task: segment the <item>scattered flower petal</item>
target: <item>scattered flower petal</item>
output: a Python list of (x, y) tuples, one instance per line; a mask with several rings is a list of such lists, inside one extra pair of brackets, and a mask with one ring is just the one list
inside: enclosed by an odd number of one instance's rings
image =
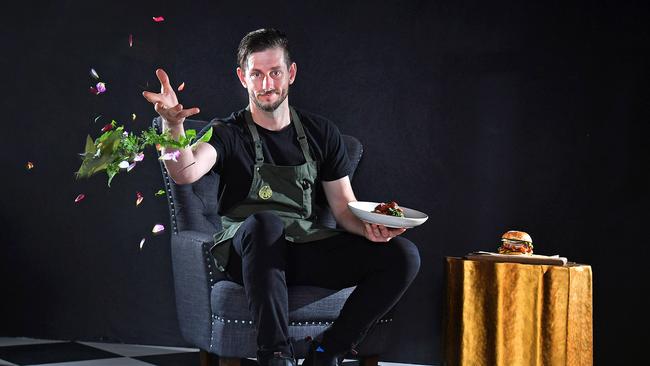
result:
[(137, 154), (136, 155), (133, 160), (133, 161), (138, 162), (142, 161), (144, 158), (144, 153), (141, 152)]
[(163, 16), (158, 16), (160, 17), (153, 17), (153, 20), (156, 22), (161, 22), (165, 20)]
[(174, 162), (178, 162), (177, 158), (180, 156), (180, 151), (178, 150), (172, 152), (163, 154), (159, 159), (162, 160), (173, 160)]
[(113, 128), (113, 124), (111, 123), (107, 124), (100, 130), (103, 132), (105, 132), (111, 130)]
[(136, 162), (134, 162), (130, 164), (127, 168), (127, 172), (129, 172), (136, 166)]
[(89, 90), (91, 94), (98, 95), (99, 93), (96, 88), (91, 86)]
[(182, 82), (177, 89), (179, 92), (184, 90), (185, 86), (185, 84), (186, 83)]
[(162, 196), (166, 194), (166, 192), (162, 189), (158, 190), (155, 194), (155, 196)]
[(102, 115), (98, 115), (94, 120), (95, 124), (102, 116)]
[(136, 206), (139, 206), (142, 202), (144, 198), (141, 192), (137, 191), (139, 192), (136, 192)]
[(96, 85), (97, 94), (98, 93), (104, 93), (106, 90), (106, 84), (103, 82), (98, 82)]
[(164, 231), (165, 230), (164, 226), (160, 224), (156, 224), (153, 228), (151, 233), (158, 234)]
[(74, 202), (77, 203), (84, 199), (85, 198), (85, 194), (82, 193), (80, 194), (76, 197)]
[(129, 167), (129, 162), (127, 161), (123, 161), (119, 163), (118, 167), (122, 169), (125, 169)]
[(132, 121), (135, 121), (136, 117), (136, 114), (134, 113), (131, 115)]
[(140, 242), (140, 245), (139, 246), (141, 250), (146, 240), (145, 238), (142, 238)]
[(129, 47), (131, 48), (133, 45), (133, 36), (131, 33), (129, 36)]
[(33, 169), (34, 165), (31, 161), (28, 161), (26, 164), (26, 169), (29, 170)]
[(95, 69), (93, 68), (91, 68), (90, 73), (91, 76), (96, 79), (99, 79), (99, 77)]
[(156, 144), (155, 146), (157, 151), (161, 151), (162, 147), (160, 144)]

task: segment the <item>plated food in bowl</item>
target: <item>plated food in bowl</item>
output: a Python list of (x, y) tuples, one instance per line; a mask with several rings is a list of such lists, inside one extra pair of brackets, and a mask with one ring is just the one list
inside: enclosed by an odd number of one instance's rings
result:
[(404, 212), (400, 206), (395, 201), (391, 201), (388, 203), (381, 203), (377, 205), (373, 211), (374, 213), (378, 213), (393, 216), (400, 217), (404, 217)]
[[(353, 214), (363, 221), (370, 223), (378, 224), (393, 228), (412, 228), (421, 225), (428, 219), (428, 215), (416, 210), (404, 207), (400, 207), (396, 202), (392, 201), (388, 204), (381, 202), (358, 201), (348, 203), (349, 208)], [(402, 216), (393, 215), (389, 210), (391, 202), (394, 202), (393, 211), (401, 212)], [(377, 208), (380, 212), (383, 208), (385, 213), (375, 212)]]

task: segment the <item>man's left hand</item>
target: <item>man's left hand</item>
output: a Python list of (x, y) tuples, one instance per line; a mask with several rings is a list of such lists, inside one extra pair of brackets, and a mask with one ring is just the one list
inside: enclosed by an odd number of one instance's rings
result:
[(404, 228), (387, 228), (386, 226), (364, 222), (364, 234), (367, 239), (374, 242), (387, 242), (393, 238), (405, 232), (407, 230)]

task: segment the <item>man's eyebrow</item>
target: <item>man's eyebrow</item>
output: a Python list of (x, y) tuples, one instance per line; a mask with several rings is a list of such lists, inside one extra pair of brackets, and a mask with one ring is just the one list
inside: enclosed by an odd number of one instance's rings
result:
[[(274, 71), (279, 69), (283, 69), (282, 68), (281, 66), (274, 66), (276, 67), (272, 67), (270, 70)], [(260, 70), (255, 68), (248, 70), (251, 72), (255, 71), (259, 72), (263, 72)]]

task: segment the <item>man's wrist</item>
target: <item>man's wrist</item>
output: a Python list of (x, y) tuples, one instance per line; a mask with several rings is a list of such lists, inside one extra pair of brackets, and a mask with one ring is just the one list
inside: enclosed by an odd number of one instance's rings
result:
[(181, 123), (174, 124), (170, 123), (164, 119), (163, 118), (162, 128), (162, 132), (164, 133), (169, 132), (173, 138), (177, 140), (179, 136), (184, 135), (184, 131), (183, 124)]

